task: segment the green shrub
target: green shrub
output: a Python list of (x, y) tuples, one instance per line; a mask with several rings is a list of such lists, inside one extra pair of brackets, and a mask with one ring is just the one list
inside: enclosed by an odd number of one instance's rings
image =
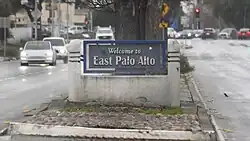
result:
[(191, 66), (188, 61), (188, 58), (182, 54), (180, 56), (180, 70), (181, 74), (189, 73), (190, 72), (194, 71), (195, 67), (194, 69), (194, 66)]

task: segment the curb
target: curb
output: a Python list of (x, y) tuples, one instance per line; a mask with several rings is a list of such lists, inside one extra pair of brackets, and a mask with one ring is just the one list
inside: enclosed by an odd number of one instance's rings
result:
[(112, 139), (116, 138), (129, 139), (148, 139), (165, 140), (180, 141), (184, 140), (195, 141), (201, 141), (203, 138), (202, 134), (198, 133), (195, 134), (190, 131), (178, 131), (156, 130), (149, 130), (127, 129), (116, 129), (94, 128), (79, 127), (63, 126), (44, 125), (34, 124), (29, 124), (25, 123), (11, 122), (9, 125), (9, 131), (10, 135), (17, 135), (38, 136), (63, 137), (78, 137), (87, 138), (85, 137), (92, 138), (112, 138)]
[(194, 79), (193, 77), (191, 80), (191, 81), (194, 86), (195, 90), (197, 93), (199, 97), (199, 98), (203, 104), (205, 109), (206, 109), (208, 115), (215, 131), (217, 136), (217, 140), (220, 141), (226, 141), (224, 136), (223, 135), (223, 134), (220, 129), (215, 120), (214, 116), (208, 112), (208, 110), (209, 112), (208, 107), (203, 98)]

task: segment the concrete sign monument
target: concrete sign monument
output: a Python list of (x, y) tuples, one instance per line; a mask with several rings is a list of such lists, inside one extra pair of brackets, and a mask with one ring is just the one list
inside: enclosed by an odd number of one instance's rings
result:
[[(165, 40), (123, 40), (119, 41), (103, 40), (84, 40), (78, 45), (73, 45), (67, 49), (69, 49), (68, 77), (69, 85), (69, 100), (73, 102), (88, 102), (97, 101), (104, 104), (131, 104), (139, 106), (174, 106), (172, 107), (180, 106), (180, 51), (179, 47), (174, 44), (169, 45), (167, 52), (166, 49), (167, 45)], [(80, 53), (79, 50), (79, 46), (81, 46)]]
[(166, 43), (163, 41), (142, 41), (138, 40), (134, 41), (104, 41), (98, 40), (100, 41), (94, 41), (90, 40), (88, 41), (84, 41), (83, 48), (85, 53), (84, 60), (84, 73), (110, 73), (116, 75), (120, 74), (121, 75), (129, 74), (136, 75), (162, 75), (166, 74)]

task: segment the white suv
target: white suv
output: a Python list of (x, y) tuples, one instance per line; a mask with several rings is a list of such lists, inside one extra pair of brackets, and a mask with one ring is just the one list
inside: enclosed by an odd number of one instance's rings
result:
[(85, 31), (84, 27), (80, 26), (72, 26), (68, 28), (68, 33), (73, 35), (78, 34), (80, 34), (84, 32)]
[(97, 28), (96, 35), (96, 40), (115, 40), (114, 34), (112, 29), (111, 26), (107, 27), (102, 27), (98, 26)]

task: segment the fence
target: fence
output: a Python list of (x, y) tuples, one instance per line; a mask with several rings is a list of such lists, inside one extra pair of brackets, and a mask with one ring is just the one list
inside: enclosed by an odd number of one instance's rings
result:
[[(157, 105), (172, 106), (180, 106), (180, 62), (179, 58), (180, 54), (180, 47), (171, 44), (165, 52), (163, 48), (166, 47), (165, 41), (109, 41), (103, 42), (92, 40), (86, 40), (82, 41), (78, 40), (68, 46), (69, 54), (68, 72), (69, 80), (69, 100), (73, 102), (85, 102), (98, 101), (107, 104), (115, 104), (128, 103), (126, 104), (153, 106)], [(92, 62), (95, 61), (90, 57), (96, 56), (100, 56), (104, 54), (103, 51), (108, 48), (115, 47), (123, 48), (123, 44), (127, 48), (141, 48), (145, 56), (155, 56), (158, 52), (161, 46), (162, 50), (160, 57), (159, 55), (160, 60), (156, 58), (156, 64), (150, 67), (143, 67), (143, 66), (132, 68), (125, 67), (121, 69), (117, 68), (115, 72), (112, 72), (112, 66), (108, 68), (98, 67), (96, 69)], [(146, 46), (152, 46), (154, 53), (146, 52), (148, 49), (142, 49)], [(158, 62), (163, 62), (161, 65), (165, 67), (163, 73), (161, 69), (156, 69), (161, 67)], [(166, 74), (166, 63), (168, 66), (168, 74)], [(116, 56), (108, 55), (107, 57), (115, 58)], [(153, 75), (149, 72), (159, 72)], [(126, 55), (132, 57), (137, 57), (132, 55)], [(140, 47), (135, 45), (140, 43)], [(107, 43), (111, 44), (113, 45), (107, 45)], [(166, 61), (164, 65), (164, 59)]]

